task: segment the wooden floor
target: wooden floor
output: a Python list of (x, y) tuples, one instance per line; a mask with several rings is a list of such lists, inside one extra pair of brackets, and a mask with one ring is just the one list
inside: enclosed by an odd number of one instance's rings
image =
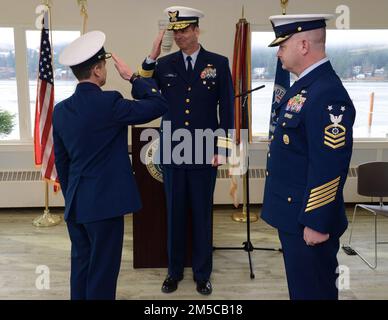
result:
[[(34, 218), (41, 214), (41, 210), (33, 209), (17, 209), (11, 210), (1, 209), (0, 214), (0, 299), (69, 299), (70, 242), (64, 222), (57, 226), (46, 228), (36, 228), (31, 223)], [(124, 299), (288, 299), (288, 294), (281, 252), (253, 251), (252, 258), (256, 279), (250, 279), (247, 253), (243, 251), (215, 251), (214, 255), (212, 279), (214, 293), (209, 297), (204, 297), (197, 294), (190, 269), (185, 270), (185, 279), (180, 282), (178, 291), (168, 295), (162, 293), (160, 288), (167, 269), (132, 269), (132, 218), (128, 215), (125, 220), (125, 240), (121, 270), (119, 278), (117, 298)], [(340, 291), (340, 299), (388, 299), (388, 245), (380, 245), (378, 252), (379, 256), (377, 270), (372, 270), (356, 256), (347, 256), (341, 249), (338, 256), (339, 263), (349, 268), (349, 288)], [(215, 209), (214, 222), (214, 246), (226, 246), (239, 247), (246, 238), (246, 225), (231, 220), (231, 215), (235, 210), (219, 206)], [(373, 257), (372, 220), (370, 216), (360, 216), (354, 232), (354, 243), (366, 253), (368, 257)], [(254, 247), (278, 248), (279, 244), (276, 231), (260, 220), (251, 226), (251, 238)], [(50, 290), (37, 290), (35, 283), (38, 276), (35, 269), (40, 265), (47, 265), (50, 271)], [(388, 219), (380, 218), (379, 223), (380, 227), (381, 241), (388, 241)], [(346, 243), (348, 238), (348, 230), (341, 239), (341, 243)], [(51, 212), (61, 214), (62, 211), (57, 209)], [(254, 207), (252, 211), (257, 213), (260, 208)]]

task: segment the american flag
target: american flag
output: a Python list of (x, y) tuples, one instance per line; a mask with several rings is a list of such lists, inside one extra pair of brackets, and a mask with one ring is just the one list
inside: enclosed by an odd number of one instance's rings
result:
[[(49, 31), (46, 23), (43, 27), (41, 33), (40, 54), (37, 87), (36, 107), (35, 116), (34, 139), (35, 163), (37, 166), (41, 166), (41, 172), (44, 179), (50, 180), (58, 183), (57, 173), (54, 162), (54, 151), (52, 131), (52, 118), (54, 99), (54, 77), (52, 65), (52, 55), (49, 37)], [(48, 20), (45, 14), (45, 22)]]

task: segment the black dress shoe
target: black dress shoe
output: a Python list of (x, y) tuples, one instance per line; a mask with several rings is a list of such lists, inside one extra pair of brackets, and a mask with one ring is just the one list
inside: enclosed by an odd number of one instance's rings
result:
[(203, 295), (210, 295), (212, 292), (212, 285), (210, 281), (211, 280), (203, 280), (201, 281), (197, 281), (197, 285), (196, 288), (197, 292)]
[(182, 280), (184, 278), (182, 277), (179, 279), (175, 279), (168, 275), (164, 281), (162, 285), (161, 291), (164, 293), (171, 293), (177, 290), (178, 286), (178, 282)]

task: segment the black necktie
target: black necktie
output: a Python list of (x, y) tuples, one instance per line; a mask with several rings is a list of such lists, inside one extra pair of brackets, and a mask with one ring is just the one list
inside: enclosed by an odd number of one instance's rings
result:
[(187, 74), (189, 79), (191, 75), (193, 70), (191, 60), (192, 62), (192, 60), (191, 56), (187, 56), (186, 58), (187, 62)]

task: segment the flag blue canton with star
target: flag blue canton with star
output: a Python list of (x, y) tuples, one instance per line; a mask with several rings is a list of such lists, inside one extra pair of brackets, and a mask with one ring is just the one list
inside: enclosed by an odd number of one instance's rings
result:
[(53, 84), (53, 77), (54, 77), (53, 73), (52, 62), (51, 47), (49, 39), (49, 31), (46, 29), (42, 29), (41, 40), (39, 66), (39, 79), (43, 81), (47, 81), (48, 83)]

